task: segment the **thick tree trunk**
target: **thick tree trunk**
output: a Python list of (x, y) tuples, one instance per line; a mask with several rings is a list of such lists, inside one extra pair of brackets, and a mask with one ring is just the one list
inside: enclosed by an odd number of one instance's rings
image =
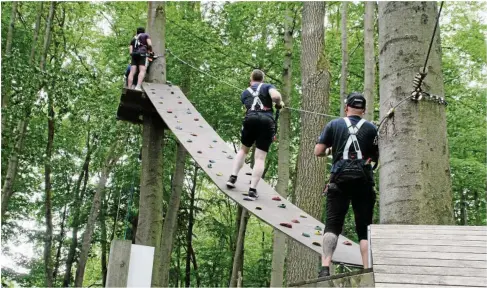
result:
[[(136, 238), (136, 244), (145, 245), (155, 247), (154, 259), (152, 277), (152, 286), (161, 286), (159, 282), (161, 280), (159, 267), (161, 267), (161, 241), (163, 218), (163, 191), (162, 187), (163, 171), (162, 167), (164, 134), (163, 123), (158, 116), (151, 115), (150, 112), (144, 115), (142, 147), (142, 160), (139, 209), (139, 213)], [(165, 6), (164, 2), (148, 2), (148, 31), (151, 36), (153, 49), (156, 55), (165, 55)], [(166, 73), (165, 56), (155, 59), (152, 64), (149, 75), (147, 76), (148, 82), (159, 83), (166, 83)]]
[[(73, 195), (74, 201), (72, 207), (73, 211), (72, 216), (73, 217), (71, 226), (72, 230), (71, 244), (70, 245), (68, 255), (66, 261), (66, 270), (63, 281), (63, 287), (69, 287), (71, 280), (71, 274), (72, 266), (75, 260), (76, 249), (78, 245), (78, 231), (80, 223), (80, 211), (81, 201), (83, 200), (87, 185), (89, 177), (89, 162), (90, 164), (92, 150), (90, 148), (89, 142), (90, 140), (88, 135), (87, 146), (87, 151), (80, 175), (79, 175), (75, 186)], [(81, 189), (81, 194), (80, 192), (81, 180), (82, 182), (84, 177), (83, 189)]]
[(107, 209), (106, 205), (106, 201), (105, 197), (102, 197), (101, 201), (100, 218), (101, 238), (100, 242), (101, 246), (101, 267), (102, 283), (103, 287), (106, 287), (107, 267), (107, 232), (105, 220), (106, 209)]
[[(18, 2), (12, 2), (12, 7), (9, 26), (8, 27), (7, 37), (5, 47), (6, 47), (4, 53), (6, 60), (10, 57), (13, 39), (13, 33), (14, 31), (17, 12), (17, 8)], [(8, 95), (10, 88), (10, 83), (4, 83), (5, 86), (1, 88), (7, 89), (6, 90), (2, 96), (1, 105), (2, 109), (8, 105)], [(3, 130), (3, 120), (2, 122), (2, 132)]]
[(81, 244), (80, 257), (78, 262), (78, 266), (76, 271), (75, 282), (75, 287), (82, 287), (83, 283), (85, 269), (91, 244), (92, 236), (94, 232), (95, 224), (99, 214), (100, 206), (101, 199), (103, 199), (104, 191), (107, 179), (113, 166), (118, 159), (115, 155), (115, 151), (117, 147), (118, 141), (111, 146), (104, 164), (102, 170), (95, 194), (93, 200), (88, 219), (83, 235)]
[(364, 118), (370, 121), (374, 121), (374, 97), (375, 65), (375, 53), (374, 30), (374, 17), (376, 2), (370, 1), (365, 1), (364, 29), (364, 96), (366, 100), (366, 110)]
[[(445, 107), (429, 100), (416, 103), (408, 101), (396, 109), (394, 119), (390, 119), (381, 127), (379, 144), (381, 165), (380, 176), (380, 223), (421, 224), (439, 225), (453, 223), (453, 215), (448, 143), (446, 129)], [(434, 27), (437, 13), (437, 2), (379, 2), (379, 24), (380, 110), (381, 118), (385, 116), (392, 105), (409, 96), (413, 88), (413, 78), (423, 66)], [(428, 74), (423, 85), (424, 90), (437, 95), (444, 95), (441, 65), (441, 51), (439, 29), (434, 39), (427, 67)]]
[(186, 247), (187, 245), (186, 252), (187, 252), (186, 257), (185, 281), (185, 287), (190, 287), (191, 281), (191, 260), (192, 240), (194, 220), (195, 214), (194, 216), (195, 195), (197, 180), (198, 166), (195, 162), (195, 168), (193, 178), (192, 180), (193, 184), (191, 189), (190, 200), (189, 215), (188, 224), (188, 228), (186, 236)]
[[(302, 109), (315, 112), (326, 113), (328, 109), (329, 79), (330, 79), (324, 49), (324, 28), (325, 2), (305, 2), (303, 6), (301, 71), (302, 75)], [(324, 157), (319, 158), (314, 155), (315, 140), (325, 125), (325, 118), (308, 113), (301, 113), (301, 127), (299, 153), (297, 159), (297, 169), (295, 193), (296, 205), (314, 217), (320, 220), (323, 204), (321, 192), (325, 184), (326, 161)], [(316, 253), (292, 240), (288, 246), (287, 269), (286, 274), (287, 284), (316, 277), (319, 257)]]
[[(60, 226), (60, 231), (58, 239), (58, 244), (55, 261), (54, 267), (53, 278), (53, 282), (54, 286), (56, 286), (58, 271), (60, 264), (61, 250), (63, 245), (65, 233), (65, 225), (67, 208), (67, 204), (65, 204), (63, 211), (62, 218)], [(67, 192), (71, 189), (68, 187)]]
[[(9, 201), (14, 192), (13, 187), (18, 170), (19, 156), (23, 148), (23, 143), (27, 129), (28, 124), (31, 116), (30, 107), (28, 107), (24, 119), (19, 120), (16, 143), (8, 161), (8, 167), (2, 191), (1, 218), (2, 223), (4, 223)], [(40, 21), (42, 13), (42, 8), (43, 2), (40, 2), (40, 8), (37, 15), (36, 25), (34, 31), (34, 37), (32, 46), (31, 55), (29, 59), (29, 63), (34, 62), (34, 56), (40, 25)], [(46, 55), (50, 45), (51, 24), (54, 13), (54, 9), (52, 6), (54, 2), (52, 2), (50, 12), (46, 24), (45, 39), (49, 39), (49, 41), (44, 41), (43, 51)], [(2, 132), (4, 125), (4, 117), (2, 117)], [(42, 71), (44, 68), (42, 65), (41, 67)]]
[(341, 51), (342, 59), (341, 66), (340, 89), (340, 96), (341, 102), (340, 116), (345, 116), (345, 110), (344, 112), (345, 105), (344, 100), (346, 99), (347, 93), (348, 66), (348, 52), (347, 29), (347, 14), (348, 2), (344, 1), (341, 4)]
[[(283, 198), (287, 198), (290, 176), (290, 111), (286, 109), (280, 111), (279, 126), (278, 169), (278, 178), (276, 186), (276, 190)], [(295, 18), (295, 13), (288, 7), (286, 14), (284, 37), (284, 52), (283, 87), (282, 99), (285, 104), (289, 104), (291, 99), (292, 89), (292, 84), (293, 34)], [(284, 278), (284, 267), (286, 252), (286, 235), (274, 228), (271, 281), (270, 287), (282, 287)]]
[(177, 218), (180, 205), (181, 196), (183, 188), (184, 176), (184, 169), (187, 152), (182, 144), (178, 143), (177, 147), (176, 162), (172, 186), (172, 191), (168, 206), (168, 209), (164, 221), (161, 243), (161, 263), (160, 272), (161, 278), (160, 283), (161, 287), (169, 287), (169, 273), (171, 261), (171, 257), (174, 239), (177, 229), (178, 218)]
[(238, 234), (232, 268), (232, 273), (229, 287), (237, 287), (238, 276), (243, 277), (243, 260), (244, 246), (245, 234), (248, 221), (249, 217), (247, 210), (244, 208), (242, 208), (242, 213), (240, 219)]

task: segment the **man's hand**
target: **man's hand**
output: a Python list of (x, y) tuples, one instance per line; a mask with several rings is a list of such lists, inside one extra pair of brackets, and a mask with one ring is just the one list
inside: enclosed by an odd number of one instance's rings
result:
[(275, 108), (279, 110), (284, 108), (285, 106), (284, 102), (282, 100), (279, 104), (275, 104)]

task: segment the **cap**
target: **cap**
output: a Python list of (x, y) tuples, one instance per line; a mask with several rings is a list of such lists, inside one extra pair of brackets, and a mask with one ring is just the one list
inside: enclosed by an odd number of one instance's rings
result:
[(353, 92), (348, 95), (346, 101), (345, 99), (345, 104), (353, 108), (361, 109), (365, 109), (366, 107), (366, 100), (364, 96), (360, 93), (356, 92)]

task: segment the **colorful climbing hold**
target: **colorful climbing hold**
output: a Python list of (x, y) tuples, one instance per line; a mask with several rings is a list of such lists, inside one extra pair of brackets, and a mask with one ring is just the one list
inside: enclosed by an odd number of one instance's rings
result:
[(175, 128), (178, 130), (182, 130), (182, 127), (178, 126)]
[(227, 158), (229, 159), (233, 159), (233, 156), (232, 155), (228, 155)]
[(245, 174), (249, 176), (253, 175), (252, 174), (251, 172), (246, 172)]
[(178, 99), (182, 97), (178, 96), (177, 99), (178, 97)]
[(316, 225), (315, 230), (320, 231), (322, 231), (322, 228), (320, 226), (317, 226)]
[(182, 101), (178, 101), (178, 104), (182, 104)]
[(163, 102), (161, 101), (159, 101), (159, 104), (163, 104)]
[(280, 223), (280, 225), (288, 228), (292, 228), (292, 225), (289, 223)]
[(199, 118), (194, 118), (194, 121), (199, 121)]
[(199, 125), (200, 128), (204, 128), (203, 125)]
[(219, 172), (215, 175), (220, 176), (224, 175), (220, 172)]
[(303, 231), (302, 236), (306, 237), (310, 237), (311, 236), (307, 233), (304, 233)]
[(174, 118), (178, 118), (176, 114), (174, 117)]
[(187, 140), (188, 143), (192, 143), (192, 140), (190, 139)]
[(214, 143), (217, 143), (217, 140), (213, 140)]
[(283, 204), (278, 205), (279, 208), (286, 208), (286, 206), (283, 202)]
[(194, 133), (191, 133), (191, 137), (192, 136), (196, 137), (198, 135)]
[(262, 208), (258, 206), (257, 205), (256, 210), (262, 210)]
[(208, 164), (207, 166), (208, 168), (212, 168), (212, 164)]
[(168, 108), (167, 113), (172, 113), (172, 111), (173, 110), (169, 109)]
[(272, 198), (272, 200), (277, 201), (281, 201), (281, 198), (278, 196), (276, 196)]
[(321, 235), (321, 232), (316, 230), (314, 234), (317, 235)]
[(202, 154), (202, 151), (200, 150), (197, 151), (198, 154)]
[(318, 242), (313, 242), (312, 244), (316, 246), (321, 247), (321, 244)]
[(296, 223), (300, 223), (299, 220), (295, 219), (294, 219), (290, 222)]
[(307, 216), (303, 214), (301, 214), (300, 217), (303, 218), (307, 218)]
[(213, 148), (213, 146), (211, 145), (209, 145), (209, 148)]
[(192, 112), (191, 111), (187, 111), (187, 114), (192, 114)]
[(227, 153), (227, 152), (223, 150), (222, 153)]
[(171, 91), (171, 94), (174, 94), (174, 91)]
[(352, 244), (350, 241), (346, 240), (343, 242), (344, 245), (351, 246)]
[(181, 123), (181, 121), (179, 120), (177, 120), (177, 123)]
[(210, 163), (215, 163), (215, 161), (213, 160), (209, 160)]

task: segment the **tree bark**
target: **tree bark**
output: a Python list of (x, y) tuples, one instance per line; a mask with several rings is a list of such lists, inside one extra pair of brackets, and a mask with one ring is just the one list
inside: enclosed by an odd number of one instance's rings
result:
[[(290, 176), (290, 111), (286, 109), (280, 111), (279, 126), (278, 169), (278, 178), (276, 186), (276, 190), (283, 198), (287, 198)], [(288, 7), (286, 11), (286, 19), (284, 23), (285, 27), (284, 36), (284, 52), (283, 87), (282, 99), (285, 104), (289, 104), (292, 92), (292, 76), (293, 44), (293, 38), (295, 15), (294, 8)], [(270, 287), (282, 287), (284, 278), (284, 271), (286, 244), (287, 236), (278, 230), (274, 228), (273, 241), (273, 247), (271, 275)]]
[(344, 1), (341, 4), (341, 49), (342, 59), (341, 66), (340, 89), (340, 96), (341, 102), (340, 116), (345, 116), (345, 105), (344, 101), (347, 96), (347, 90), (348, 68), (348, 52), (347, 29), (347, 12), (348, 2)]
[[(13, 151), (8, 161), (8, 167), (2, 191), (1, 218), (2, 223), (4, 223), (9, 201), (14, 192), (13, 187), (18, 170), (19, 156), (23, 148), (23, 144), (29, 121), (31, 114), (31, 108), (28, 106), (24, 119), (20, 120), (17, 128), (18, 134)], [(40, 21), (42, 13), (42, 2), (40, 2), (40, 8), (38, 12), (37, 17), (30, 59), (29, 58), (29, 63), (33, 62), (36, 43), (40, 25)], [(51, 23), (53, 15), (50, 9), (50, 13), (46, 25), (45, 39), (50, 39), (51, 27)], [(43, 49), (46, 54), (50, 45), (50, 41), (45, 41)], [(4, 125), (4, 117), (2, 117), (2, 132)], [(43, 67), (41, 67), (42, 71)]]
[[(325, 114), (328, 110), (329, 78), (328, 66), (324, 51), (324, 28), (325, 2), (304, 2), (302, 16), (302, 49), (301, 62), (302, 84), (302, 109)], [(297, 170), (295, 192), (296, 205), (314, 217), (320, 219), (323, 201), (320, 192), (325, 184), (326, 160), (324, 156), (319, 158), (314, 155), (315, 140), (325, 125), (325, 118), (308, 113), (301, 113), (301, 126), (299, 152), (297, 159)], [(286, 275), (287, 283), (292, 283), (307, 279), (316, 278), (318, 263), (318, 255), (314, 252), (295, 241), (291, 241), (288, 246), (287, 268)]]
[(370, 1), (366, 1), (365, 4), (364, 27), (364, 65), (365, 63), (364, 72), (364, 96), (366, 100), (366, 110), (364, 118), (370, 121), (374, 121), (374, 100), (375, 64), (375, 53), (374, 30), (374, 18), (375, 8), (376, 2)]
[(229, 287), (237, 287), (237, 283), (239, 274), (242, 275), (242, 266), (239, 259), (243, 259), (243, 255), (244, 251), (243, 250), (245, 235), (246, 228), (249, 216), (247, 210), (243, 207), (241, 217), (239, 225), (239, 231), (236, 246), (234, 259), (232, 269), (232, 273)]
[[(163, 217), (163, 191), (162, 187), (163, 173), (162, 165), (163, 155), (164, 134), (163, 123), (159, 117), (151, 114), (153, 112), (149, 112), (144, 115), (143, 125), (141, 182), (140, 187), (139, 212), (136, 239), (136, 244), (145, 245), (155, 247), (154, 259), (152, 277), (152, 286), (161, 286), (159, 282), (161, 280), (159, 267), (161, 267), (161, 241)], [(163, 55), (152, 62), (150, 71), (147, 77), (148, 82), (157, 83), (166, 83), (165, 46), (165, 6), (164, 2), (148, 2), (148, 31), (151, 36), (153, 50), (156, 55)]]
[(100, 245), (101, 243), (101, 267), (102, 283), (103, 287), (106, 287), (107, 267), (107, 232), (105, 220), (106, 209), (106, 202), (107, 202), (104, 196), (104, 194), (101, 200), (100, 218), (101, 238)]
[[(59, 236), (58, 239), (59, 244), (58, 245), (56, 255), (53, 276), (53, 282), (54, 286), (56, 286), (58, 271), (60, 263), (61, 251), (63, 245), (65, 233), (65, 226), (67, 207), (67, 202), (64, 207), (62, 217)], [(71, 189), (68, 187), (67, 192)]]
[[(90, 149), (89, 138), (89, 132), (88, 134), (87, 147), (87, 151), (80, 175), (79, 175), (75, 186), (73, 195), (74, 201), (72, 207), (73, 211), (73, 215), (72, 226), (71, 225), (72, 231), (71, 243), (70, 245), (68, 255), (66, 261), (66, 270), (63, 281), (63, 287), (69, 287), (71, 280), (71, 274), (72, 266), (75, 260), (76, 249), (78, 245), (78, 231), (80, 223), (80, 209), (81, 203), (84, 197), (89, 176), (89, 162), (90, 164), (92, 150)], [(83, 189), (82, 187), (81, 192), (80, 192), (81, 180), (82, 182), (84, 177)]]
[[(379, 145), (381, 166), (380, 173), (380, 223), (443, 225), (453, 223), (453, 213), (448, 144), (447, 140), (445, 107), (429, 100), (416, 103), (408, 101), (396, 109), (394, 117), (381, 126)], [(436, 21), (437, 9), (437, 2), (379, 2), (379, 42), (380, 110), (381, 118), (385, 116), (392, 105), (409, 96), (413, 88), (413, 78), (423, 66)], [(441, 49), (438, 29), (434, 39), (427, 67), (428, 73), (423, 85), (424, 90), (437, 95), (444, 95), (441, 65)]]
[[(7, 37), (5, 47), (5, 57), (8, 61), (9, 56), (10, 57), (13, 39), (13, 33), (14, 31), (17, 12), (17, 8), (18, 2), (14, 1), (16, 2), (12, 2), (12, 7), (9, 26), (8, 27)], [(9, 91), (10, 83), (4, 83), (6, 86), (2, 88), (6, 89), (6, 90), (2, 98), (1, 105), (2, 109), (8, 105), (8, 95)], [(2, 132), (3, 130), (3, 120), (2, 122)]]
[(98, 216), (100, 208), (100, 202), (102, 198), (103, 200), (104, 191), (107, 179), (113, 166), (118, 159), (118, 156), (115, 155), (115, 151), (117, 147), (118, 141), (116, 141), (110, 148), (103, 166), (102, 171), (93, 200), (88, 219), (82, 239), (82, 244), (80, 252), (80, 257), (78, 262), (78, 266), (76, 271), (75, 282), (75, 287), (82, 287), (83, 283), (85, 269), (88, 258), (88, 254), (90, 249), (92, 236), (94, 231), (95, 225), (96, 220)]
[(161, 265), (160, 269), (161, 279), (160, 281), (161, 287), (169, 287), (169, 273), (171, 261), (171, 257), (174, 239), (177, 229), (178, 220), (177, 216), (179, 210), (184, 179), (184, 169), (187, 152), (182, 144), (178, 143), (177, 147), (176, 162), (172, 186), (172, 191), (168, 206), (168, 209), (164, 220), (164, 224), (162, 232), (161, 249)]
[(186, 253), (187, 251), (186, 259), (185, 282), (185, 287), (190, 287), (191, 281), (191, 260), (192, 240), (194, 220), (195, 196), (196, 187), (197, 183), (197, 179), (198, 165), (194, 162), (195, 168), (193, 178), (192, 180), (193, 184), (191, 189), (190, 200), (188, 227), (186, 238), (186, 247), (187, 245)]

